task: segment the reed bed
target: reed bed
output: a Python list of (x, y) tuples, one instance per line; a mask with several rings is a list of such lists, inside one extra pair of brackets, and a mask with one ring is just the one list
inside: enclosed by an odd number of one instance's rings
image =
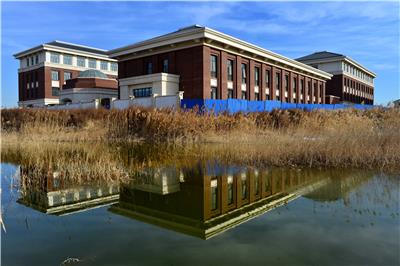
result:
[[(228, 115), (201, 114), (198, 110), (183, 111), (130, 108), (125, 110), (67, 110), (63, 111), (49, 110), (2, 110), (2, 139), (8, 143), (35, 142), (49, 141), (56, 142), (113, 142), (125, 143), (131, 141), (139, 141), (152, 144), (168, 143), (188, 147), (207, 144), (214, 154), (228, 161), (282, 166), (384, 168), (400, 168), (400, 111), (395, 109), (354, 110), (328, 111), (277, 110), (272, 112)], [(202, 149), (195, 151), (201, 154), (205, 153)]]
[(43, 186), (46, 181), (46, 177), (53, 178), (55, 174), (58, 179), (62, 181), (63, 186), (71, 186), (90, 184), (105, 184), (111, 182), (122, 182), (130, 177), (129, 176), (122, 164), (118, 153), (112, 152), (113, 148), (107, 145), (99, 144), (90, 145), (84, 144), (56, 143), (43, 143), (31, 142), (20, 144), (4, 144), (2, 148), (1, 161), (4, 163), (12, 163), (21, 167), (20, 174), (29, 177), (24, 179), (29, 181), (31, 186)]

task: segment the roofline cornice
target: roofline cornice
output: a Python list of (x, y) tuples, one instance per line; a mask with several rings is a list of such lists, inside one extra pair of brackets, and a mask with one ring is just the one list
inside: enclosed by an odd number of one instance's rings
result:
[(46, 44), (42, 44), (40, 45), (21, 52), (17, 53), (13, 55), (15, 59), (18, 59), (27, 55), (38, 52), (43, 50), (46, 51), (54, 51), (62, 53), (71, 53), (75, 55), (89, 56), (116, 62), (117, 60), (113, 59), (107, 54), (93, 53), (84, 51), (77, 49), (65, 48), (57, 46)]
[(241, 50), (249, 52), (255, 55), (263, 57), (300, 70), (310, 72), (325, 79), (329, 79), (333, 76), (326, 72), (319, 70), (295, 60), (283, 56), (255, 45), (249, 43), (228, 35), (205, 27), (185, 31), (173, 33), (154, 38), (134, 44), (108, 51), (111, 58), (115, 58), (122, 57), (131, 54), (146, 50), (152, 51), (151, 50), (157, 47), (169, 45), (173, 45), (179, 42), (194, 40), (206, 39), (227, 44), (228, 46), (237, 48)]
[(323, 58), (319, 59), (303, 60), (298, 60), (299, 62), (303, 62), (307, 64), (317, 63), (334, 62), (341, 61), (345, 61), (359, 68), (363, 71), (372, 76), (375, 78), (376, 78), (377, 74), (369, 70), (356, 61), (351, 58), (347, 56), (335, 56), (333, 57)]

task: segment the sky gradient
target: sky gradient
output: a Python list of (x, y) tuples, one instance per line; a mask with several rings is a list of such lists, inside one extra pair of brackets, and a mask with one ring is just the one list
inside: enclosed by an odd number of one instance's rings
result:
[(393, 2), (213, 2), (57, 2), (2, 2), (1, 47), (1, 81), (2, 107), (16, 107), (18, 100), (18, 60), (13, 59), (13, 54), (40, 44), (54, 40), (58, 40), (107, 49), (112, 49), (173, 31), (192, 24), (198, 24), (212, 28), (291, 58), (297, 58), (318, 51), (329, 51), (347, 55), (377, 74), (375, 81), (375, 103), (385, 105), (388, 101), (400, 98), (399, 79), (400, 72), (399, 37), (399, 2)]

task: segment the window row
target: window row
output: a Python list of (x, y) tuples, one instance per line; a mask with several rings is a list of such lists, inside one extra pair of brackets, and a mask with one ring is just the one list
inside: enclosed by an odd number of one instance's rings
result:
[(372, 94), (373, 94), (373, 88), (371, 87), (366, 86), (357, 82), (353, 80), (347, 79), (349, 78), (344, 78), (344, 85), (345, 89), (347, 87), (353, 89), (360, 90), (367, 93)]
[[(169, 73), (169, 60), (167, 59), (163, 59), (162, 62), (162, 72), (165, 73)], [(152, 74), (154, 73), (153, 62), (147, 62), (145, 68), (146, 66), (146, 72), (144, 73), (148, 74)]]
[[(218, 64), (218, 57), (215, 55), (210, 55), (210, 74), (211, 78), (217, 78)], [(227, 81), (233, 82), (233, 77), (234, 61), (229, 59), (227, 61)], [(243, 63), (241, 65), (241, 84), (247, 84), (247, 64)], [(254, 66), (254, 83), (256, 87), (260, 87), (260, 77), (261, 73), (260, 71), (260, 67)], [(264, 78), (266, 88), (271, 88), (270, 81), (270, 70), (266, 70)], [(277, 71), (275, 79), (275, 85), (277, 90), (279, 90), (281, 85), (281, 75)], [(285, 75), (285, 80), (284, 85), (285, 91), (289, 91), (289, 75)], [(297, 78), (294, 76), (292, 88), (294, 93), (297, 93)], [(304, 93), (305, 86), (304, 84), (305, 80), (301, 80), (300, 85), (300, 90), (303, 95)], [(311, 94), (311, 81), (308, 84), (308, 94)], [(314, 83), (314, 91), (316, 91), (317, 83)]]
[(132, 95), (136, 98), (151, 97), (152, 95), (152, 87), (145, 87), (147, 88), (143, 88), (133, 89), (132, 91)]
[[(52, 70), (51, 73), (52, 82), (53, 81), (57, 81), (61, 80), (59, 78), (59, 71)], [(64, 81), (68, 80), (72, 78), (72, 73), (70, 72), (64, 72)]]
[(343, 67), (344, 71), (362, 80), (364, 80), (370, 83), (373, 83), (373, 77), (369, 75), (355, 67), (349, 64), (344, 62), (343, 65)]
[(39, 64), (39, 55), (32, 55), (34, 56), (27, 57), (26, 60), (26, 65), (27, 67)]
[[(97, 67), (97, 61), (100, 61), (100, 69), (103, 70), (117, 71), (118, 69), (118, 64), (115, 62), (111, 62), (89, 58), (78, 56), (77, 57), (76, 65), (79, 67), (86, 67), (94, 69), (98, 68)], [(50, 62), (53, 63), (59, 64), (61, 55), (60, 53), (51, 52), (50, 55)], [(73, 65), (73, 59), (72, 61), (73, 56), (68, 54), (63, 54), (63, 61), (62, 63), (66, 65)]]

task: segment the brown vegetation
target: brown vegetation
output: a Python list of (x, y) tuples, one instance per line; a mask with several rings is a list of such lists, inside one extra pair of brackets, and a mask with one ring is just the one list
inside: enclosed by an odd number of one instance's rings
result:
[(364, 111), (351, 110), (335, 111), (317, 111), (309, 112), (298, 110), (282, 111), (278, 110), (270, 113), (259, 113), (226, 115), (200, 114), (194, 110), (189, 112), (166, 110), (159, 111), (153, 110), (133, 108), (121, 111), (85, 110), (68, 110), (64, 111), (44, 110), (2, 110), (2, 141), (11, 142), (38, 141), (46, 140), (55, 141), (115, 141), (140, 140), (151, 143), (178, 143), (193, 147), (193, 144), (214, 143), (206, 146), (212, 153), (228, 161), (250, 164), (262, 164), (286, 166), (351, 167), (386, 168), (400, 168), (400, 111), (395, 109), (388, 110), (380, 109)]

